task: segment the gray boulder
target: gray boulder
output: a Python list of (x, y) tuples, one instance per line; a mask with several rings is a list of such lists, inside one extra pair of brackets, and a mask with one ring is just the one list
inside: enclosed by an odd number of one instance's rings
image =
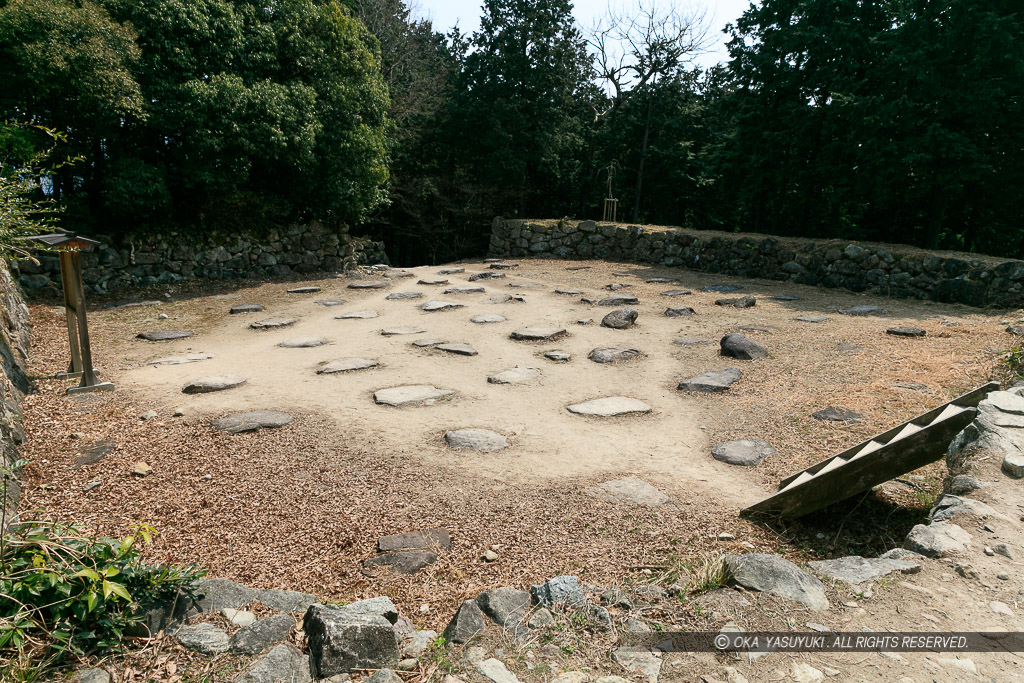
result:
[(550, 607), (556, 604), (563, 603), (573, 606), (580, 606), (586, 604), (586, 597), (579, 585), (577, 577), (571, 576), (560, 576), (549, 580), (543, 584), (531, 586), (530, 593), (535, 603), (544, 607)]
[(365, 679), (367, 683), (404, 683), (403, 679), (394, 671), (390, 669), (381, 669)]
[(278, 614), (257, 621), (252, 624), (241, 629), (231, 636), (227, 649), (232, 653), (250, 655), (260, 653), (272, 645), (287, 640), (292, 630), (295, 626), (295, 620), (290, 614)]
[(90, 668), (78, 671), (71, 679), (72, 683), (111, 683), (111, 676), (106, 670), (97, 668)]
[(929, 519), (933, 521), (946, 521), (961, 515), (968, 515), (980, 518), (995, 517), (1003, 517), (999, 513), (983, 502), (950, 494), (943, 494), (936, 502), (929, 514)]
[(620, 292), (608, 297), (602, 299), (597, 302), (599, 306), (622, 306), (635, 305), (639, 303), (638, 298), (634, 295)]
[(728, 464), (742, 466), (755, 466), (768, 456), (773, 455), (776, 451), (769, 443), (761, 439), (753, 438), (726, 442), (715, 446), (712, 450), (712, 454), (715, 459)]
[(477, 602), (483, 613), (492, 619), (498, 625), (507, 628), (513, 628), (522, 623), (531, 606), (531, 595), (526, 591), (505, 587), (486, 590), (477, 597)]
[(884, 315), (888, 313), (887, 309), (872, 305), (860, 305), (856, 306), (838, 310), (840, 314), (855, 316)]
[(235, 683), (309, 683), (313, 680), (310, 675), (309, 658), (302, 654), (294, 647), (288, 644), (279, 644), (265, 655), (255, 661), (240, 675), (235, 679)]
[(716, 300), (715, 304), (719, 306), (725, 306), (743, 309), (753, 307), (756, 305), (756, 300), (754, 296), (747, 295), (747, 296), (736, 298), (728, 298)]
[(264, 309), (264, 305), (254, 304), (239, 304), (231, 307), (228, 313), (233, 315), (258, 312), (262, 312)]
[(745, 554), (725, 556), (726, 566), (734, 582), (748, 589), (771, 593), (800, 603), (814, 611), (826, 610), (829, 606), (823, 584), (816, 578), (787, 560), (776, 555), (760, 554)]
[(1005, 453), (1001, 467), (1002, 471), (1011, 477), (1017, 479), (1024, 478), (1024, 454), (1020, 453)]
[(447, 530), (439, 528), (413, 531), (400, 534), (385, 536), (378, 539), (377, 546), (378, 552), (391, 552), (407, 550), (451, 550), (451, 537)]
[(957, 554), (965, 550), (971, 543), (971, 535), (958, 525), (947, 522), (934, 522), (928, 525), (921, 524), (914, 526), (904, 541), (904, 547), (927, 557), (939, 558)]
[(359, 669), (379, 669), (396, 667), (399, 660), (399, 646), (398, 637), (389, 621), (382, 616), (373, 614), (361, 614), (343, 609), (316, 604), (307, 609), (303, 622), (303, 629), (307, 636), (311, 674), (317, 678), (325, 678)]
[(602, 320), (601, 326), (614, 329), (628, 329), (634, 325), (639, 315), (637, 311), (633, 309), (627, 308), (613, 311), (607, 314)]
[(910, 337), (924, 337), (926, 333), (925, 329), (914, 327), (891, 327), (886, 330), (886, 333), (893, 336)]
[(958, 475), (953, 477), (949, 480), (948, 487), (949, 494), (960, 495), (970, 493), (983, 487), (983, 483), (975, 477), (968, 475)]
[(490, 430), (474, 428), (449, 431), (444, 434), (445, 440), (450, 447), (457, 450), (464, 449), (486, 452), (501, 450), (509, 446), (506, 437)]
[(742, 372), (734, 367), (722, 370), (710, 371), (680, 382), (676, 389), (683, 391), (710, 393), (722, 392), (728, 389), (742, 378)]
[(291, 326), (299, 320), (295, 318), (273, 317), (251, 323), (249, 327), (253, 329), (261, 330), (266, 329), (276, 329)]
[(672, 306), (674, 307), (669, 307), (665, 310), (663, 316), (673, 318), (682, 317), (689, 317), (695, 315), (695, 311), (692, 307), (684, 306)]
[(443, 632), (443, 636), (446, 641), (460, 644), (468, 642), (472, 638), (485, 632), (486, 626), (483, 613), (477, 600), (466, 600), (461, 605)]
[(174, 635), (180, 644), (187, 649), (207, 655), (216, 655), (222, 653), (228, 648), (229, 638), (225, 631), (209, 623), (201, 622), (182, 626), (175, 631)]
[(730, 357), (742, 360), (755, 360), (765, 358), (769, 356), (767, 350), (743, 335), (739, 333), (731, 333), (724, 336), (720, 342), (721, 349), (720, 354), (726, 357)]
[(852, 423), (861, 422), (863, 418), (862, 414), (852, 410), (830, 406), (830, 407), (812, 413), (813, 418), (824, 421), (839, 422), (850, 422)]

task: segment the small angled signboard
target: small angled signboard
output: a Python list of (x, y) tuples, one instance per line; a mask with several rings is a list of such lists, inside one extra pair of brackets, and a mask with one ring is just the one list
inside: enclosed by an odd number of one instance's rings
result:
[(999, 383), (989, 383), (940, 406), (782, 480), (775, 494), (747, 508), (742, 512), (794, 518), (806, 515), (942, 458), (953, 437), (974, 420), (979, 402), (989, 393), (999, 389)]

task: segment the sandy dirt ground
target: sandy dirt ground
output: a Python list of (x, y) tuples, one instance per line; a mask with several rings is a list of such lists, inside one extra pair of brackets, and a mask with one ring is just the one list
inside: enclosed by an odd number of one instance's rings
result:
[[(62, 318), (51, 304), (34, 304), (36, 392), (28, 397), (25, 421), (30, 468), (22, 506), (77, 520), (95, 531), (117, 535), (144, 521), (161, 531), (151, 553), (158, 559), (202, 564), (214, 574), (265, 587), (296, 588), (341, 601), (387, 593), (423, 627), (442, 629), (459, 601), (498, 584), (520, 586), (566, 572), (598, 585), (648, 581), (692, 558), (729, 552), (780, 552), (798, 561), (848, 554), (875, 555), (898, 545), (911, 526), (923, 520), (946, 468), (938, 462), (877, 493), (833, 506), (813, 519), (762, 524), (737, 517), (739, 509), (771, 493), (781, 478), (991, 379), (1012, 340), (1003, 329), (1014, 314), (626, 264), (522, 260), (504, 279), (479, 282), (484, 294), (442, 294), (487, 266), (471, 262), (444, 287), (415, 284), (441, 268), (416, 268), (384, 290), (351, 291), (348, 278), (228, 285), (218, 291), (168, 287), (145, 295), (161, 305), (96, 310), (90, 314), (97, 365), (118, 388), (112, 394), (72, 399), (62, 395), (67, 382), (51, 378), (68, 362)], [(359, 570), (380, 535), (434, 526), (450, 529), (454, 548), (435, 565), (411, 577), (363, 575)], [(638, 324), (628, 331), (602, 328), (600, 320), (609, 310), (553, 291), (564, 287), (600, 299), (614, 282), (640, 299)], [(635, 475), (669, 495), (669, 504), (655, 508), (610, 503), (591, 494), (595, 483)], [(209, 421), (225, 414), (256, 409), (285, 410), (297, 419), (285, 428), (235, 435), (213, 431)], [(778, 451), (755, 468), (732, 467), (713, 460), (709, 449), (721, 441), (752, 437), (767, 439)], [(421, 382), (456, 391), (452, 400), (399, 409), (375, 404), (371, 395), (378, 389)], [(604, 419), (569, 414), (567, 404), (621, 394), (650, 404), (651, 414)], [(488, 428), (508, 436), (511, 447), (491, 454), (451, 450), (442, 439), (446, 429)], [(680, 380), (723, 367), (740, 367), (744, 379), (722, 394), (685, 394), (675, 389)], [(741, 328), (772, 354), (767, 360), (741, 361), (719, 357), (718, 339)], [(222, 373), (247, 377), (242, 387), (212, 394), (184, 395), (181, 386), (196, 377)], [(637, 347), (645, 356), (616, 366), (591, 363), (586, 354), (600, 345)], [(539, 324), (566, 327), (567, 337), (551, 343), (510, 341), (510, 331)], [(540, 380), (524, 386), (489, 385), (486, 376), (518, 365), (540, 368)], [(378, 360), (381, 367), (352, 373), (316, 375), (319, 362), (355, 356)], [(410, 345), (428, 337), (471, 344), (480, 354), (466, 358)], [(809, 415), (830, 405), (862, 412), (861, 423), (827, 423)], [(134, 339), (139, 332), (156, 329), (192, 329), (195, 338), (156, 343)], [(663, 616), (668, 625), (711, 626), (709, 611), (687, 607), (684, 615)], [(92, 465), (75, 464), (87, 446), (106, 438), (115, 444), (111, 453)], [(274, 316), (299, 318), (290, 328), (265, 332), (247, 328), (250, 322)], [(151, 360), (187, 353), (211, 353), (212, 359), (185, 365), (151, 366)], [(870, 317), (841, 316), (836, 309), (860, 304), (881, 304), (889, 313)], [(714, 300), (746, 294), (758, 297), (754, 309), (717, 307)], [(279, 341), (322, 336), (332, 343), (314, 348), (280, 348)], [(426, 314), (418, 307), (429, 299), (463, 303), (463, 308)], [(910, 339), (885, 334), (895, 324), (925, 328), (927, 337)], [(743, 286), (735, 295), (700, 292), (699, 288), (721, 282)], [(423, 334), (382, 337), (381, 328), (415, 325)], [(231, 305), (262, 303), (263, 313), (228, 315)], [(337, 320), (339, 313), (376, 309), (377, 319)], [(691, 318), (663, 317), (669, 305), (694, 307)], [(573, 354), (569, 363), (555, 364), (542, 354), (555, 349)], [(421, 300), (385, 300), (387, 293), (423, 291)], [(507, 321), (474, 325), (469, 318), (496, 312)], [(138, 460), (153, 466), (153, 474), (141, 479), (130, 472)], [(713, 344), (685, 347), (672, 343), (682, 337), (711, 339)], [(525, 303), (487, 303), (498, 294), (522, 295)], [(899, 662), (884, 661), (885, 680), (898, 680)], [(823, 324), (795, 321), (800, 314), (826, 314)], [(320, 286), (316, 294), (287, 294), (299, 284)], [(501, 560), (484, 564), (479, 555), (493, 545)], [(833, 626), (858, 623), (840, 607)], [(692, 295), (665, 298), (660, 291), (692, 289)], [(322, 307), (315, 299), (344, 299), (344, 306)], [(680, 278), (678, 283), (645, 283), (658, 276)], [(677, 669), (681, 681), (698, 669), (688, 666)], [(140, 422), (138, 415), (152, 408), (158, 417)], [(750, 680), (779, 680), (768, 670)], [(764, 609), (773, 619), (784, 613), (776, 606)]]

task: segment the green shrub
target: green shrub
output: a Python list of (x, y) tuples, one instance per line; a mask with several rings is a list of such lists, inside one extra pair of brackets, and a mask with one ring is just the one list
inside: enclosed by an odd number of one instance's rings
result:
[(69, 653), (77, 655), (119, 650), (124, 633), (143, 623), (146, 608), (162, 601), (192, 597), (193, 582), (205, 573), (194, 567), (184, 568), (143, 561), (143, 547), (151, 541), (153, 529), (141, 525), (135, 534), (122, 540), (85, 535), (74, 525), (49, 521), (31, 521), (14, 524), (0, 539), (0, 653), (21, 660), (29, 652), (33, 658), (56, 660)]

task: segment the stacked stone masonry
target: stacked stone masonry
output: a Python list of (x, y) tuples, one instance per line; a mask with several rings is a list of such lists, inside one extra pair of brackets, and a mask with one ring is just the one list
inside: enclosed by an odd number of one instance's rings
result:
[(947, 303), (1014, 308), (1024, 306), (1024, 261), (988, 257), (978, 258), (947, 252), (929, 252), (905, 246), (852, 243), (848, 241), (783, 238), (753, 234), (694, 231), (675, 228), (654, 228), (564, 219), (557, 222), (497, 218), (493, 220), (489, 256), (571, 259), (607, 259), (677, 267), (706, 272), (783, 281), (872, 293), (899, 298), (928, 299)]
[(29, 389), (29, 378), (25, 371), (29, 348), (29, 310), (6, 264), (0, 263), (0, 391), (2, 395), (0, 402), (0, 504), (4, 524), (9, 523), (17, 505), (19, 490), (18, 482), (9, 469), (18, 458), (17, 448), (24, 440), (25, 434), (21, 426), (21, 401)]
[[(198, 278), (214, 280), (287, 276), (297, 273), (341, 271), (364, 265), (388, 262), (383, 243), (352, 236), (343, 230), (332, 230), (317, 220), (307, 224), (293, 225), (259, 233), (212, 234), (205, 236), (173, 232), (132, 237), (116, 238), (93, 236), (102, 243), (82, 253), (83, 276), (86, 292), (101, 294), (119, 291), (132, 287), (175, 283)], [(55, 254), (42, 253), (37, 255), (38, 265), (26, 259), (18, 263), (20, 284), (28, 291), (47, 287), (60, 288), (59, 260)]]

